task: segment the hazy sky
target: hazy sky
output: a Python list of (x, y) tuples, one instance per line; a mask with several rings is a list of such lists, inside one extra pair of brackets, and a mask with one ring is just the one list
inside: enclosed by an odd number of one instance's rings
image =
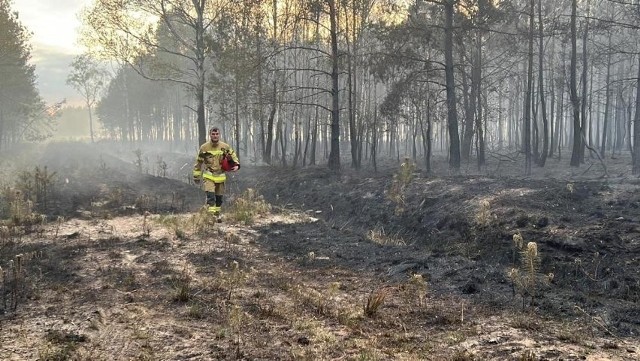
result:
[(66, 78), (69, 71), (69, 66), (74, 56), (82, 51), (81, 47), (77, 44), (77, 31), (80, 26), (78, 15), (81, 9), (92, 4), (93, 0), (13, 0), (12, 9), (18, 12), (18, 18), (22, 25), (28, 29), (32, 34), (30, 42), (32, 46), (32, 62), (36, 67), (36, 71), (38, 78), (38, 86), (41, 96), (48, 102), (56, 102), (66, 98), (68, 104), (81, 105), (82, 99), (74, 89), (66, 85)]

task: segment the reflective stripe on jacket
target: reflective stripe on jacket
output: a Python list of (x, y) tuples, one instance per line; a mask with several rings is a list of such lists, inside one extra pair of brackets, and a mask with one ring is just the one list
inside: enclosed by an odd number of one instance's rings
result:
[(216, 183), (224, 183), (226, 180), (226, 176), (221, 167), (221, 162), (225, 153), (230, 154), (232, 158), (238, 163), (239, 163), (238, 157), (228, 144), (220, 141), (215, 145), (210, 142), (203, 143), (199, 150), (193, 172), (193, 176), (197, 178), (202, 176), (204, 180)]

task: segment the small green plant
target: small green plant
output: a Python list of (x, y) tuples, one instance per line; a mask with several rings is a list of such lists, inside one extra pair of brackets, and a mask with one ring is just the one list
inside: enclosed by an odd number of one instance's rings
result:
[(224, 235), (224, 239), (226, 243), (231, 244), (239, 244), (242, 240), (242, 239), (239, 235), (234, 232), (228, 232)]
[(142, 212), (149, 211), (151, 208), (151, 197), (146, 194), (143, 194), (135, 199), (135, 207), (141, 211)]
[(166, 177), (166, 174), (168, 167), (167, 163), (161, 158), (163, 157), (158, 156), (157, 161), (158, 172), (158, 176), (162, 177)]
[(529, 298), (532, 304), (538, 293), (540, 284), (539, 277), (549, 282), (554, 278), (552, 273), (543, 276), (539, 274), (540, 265), (541, 259), (536, 242), (528, 242), (524, 247), (521, 235), (514, 235), (514, 244), (516, 247), (520, 246), (520, 266), (511, 268), (508, 272), (508, 276), (512, 282), (514, 293), (520, 294), (523, 299), (523, 309), (526, 305), (526, 299)]
[(122, 277), (121, 283), (126, 289), (130, 290), (134, 290), (138, 286), (138, 282), (137, 282), (135, 273), (131, 271), (123, 273), (123, 279)]
[(179, 217), (173, 216), (160, 216), (157, 221), (162, 225), (170, 229), (174, 234), (177, 238), (183, 240), (187, 238), (187, 236), (184, 227), (184, 223)]
[(193, 279), (190, 272), (189, 268), (185, 265), (182, 270), (178, 276), (174, 278), (173, 283), (174, 288), (176, 292), (173, 299), (178, 302), (186, 302), (190, 300), (192, 296), (191, 291), (191, 283)]
[(33, 214), (33, 203), (26, 196), (24, 192), (18, 189), (9, 188), (5, 188), (4, 193), (4, 197), (7, 201), (8, 207), (8, 213), (11, 227), (29, 224)]
[(247, 273), (242, 270), (238, 262), (234, 260), (228, 266), (229, 270), (228, 272), (220, 271), (220, 285), (222, 288), (227, 290), (227, 295), (226, 299), (231, 300), (234, 291), (238, 289), (245, 283), (248, 278)]
[(566, 188), (569, 193), (572, 194), (575, 192), (575, 185), (572, 183), (567, 183)]
[(386, 299), (388, 295), (388, 288), (380, 288), (372, 291), (368, 296), (363, 309), (365, 316), (369, 317), (373, 317), (376, 315)]
[(232, 250), (232, 245), (235, 244), (239, 244), (241, 241), (241, 237), (234, 232), (233, 231), (229, 231), (225, 233), (223, 238), (224, 240), (225, 248), (226, 246), (228, 252)]
[(311, 308), (315, 312), (320, 315), (332, 316), (339, 313), (335, 311), (335, 305), (334, 299), (340, 287), (340, 282), (332, 282), (326, 290), (317, 290), (309, 287), (305, 287), (297, 284), (292, 290), (296, 299), (300, 304)]
[(390, 187), (387, 192), (387, 197), (396, 205), (395, 212), (398, 216), (403, 213), (405, 209), (406, 203), (405, 199), (406, 195), (406, 190), (414, 178), (414, 174), (416, 167), (415, 163), (411, 162), (409, 158), (405, 158), (398, 171), (394, 176)]
[(188, 223), (193, 226), (193, 234), (201, 236), (209, 236), (213, 230), (217, 229), (218, 225), (217, 218), (213, 213), (208, 212), (206, 204), (205, 206), (201, 207), (199, 211), (192, 216), (190, 218)]
[(538, 359), (536, 355), (533, 351), (529, 350), (526, 350), (521, 356), (519, 359), (519, 361), (537, 361)]
[(475, 359), (474, 355), (468, 351), (466, 350), (458, 350), (452, 357), (450, 360), (453, 361), (474, 361)]
[(584, 335), (576, 331), (576, 330), (572, 328), (567, 327), (563, 327), (556, 332), (556, 337), (561, 341), (567, 343), (579, 344), (582, 342), (582, 338), (580, 338)]
[(234, 338), (235, 354), (235, 359), (242, 359), (242, 351), (241, 347), (242, 343), (242, 334), (241, 330), (244, 319), (244, 315), (240, 306), (236, 305), (231, 305), (228, 314), (228, 324), (235, 336)]
[(106, 176), (109, 172), (109, 170), (107, 164), (103, 158), (102, 154), (101, 156), (100, 154), (98, 165), (98, 169), (99, 173), (103, 176)]
[(174, 209), (182, 211), (185, 207), (186, 199), (184, 194), (179, 192), (172, 192), (171, 208)]
[(107, 200), (107, 204), (108, 203), (110, 207), (119, 207), (123, 205), (124, 201), (124, 195), (122, 189), (118, 187), (115, 187), (110, 189), (106, 196)]
[(522, 236), (518, 231), (517, 233), (516, 233), (512, 236), (513, 242), (514, 247), (512, 253), (512, 262), (515, 267), (516, 264), (518, 259), (518, 255), (519, 255), (522, 249), (524, 244), (524, 240)]
[(46, 165), (42, 170), (36, 166), (34, 171), (35, 187), (35, 197), (34, 201), (41, 206), (41, 211), (46, 212), (48, 206), (49, 198), (52, 192), (53, 185), (55, 180), (56, 172), (49, 173)]
[(379, 353), (377, 350), (368, 349), (366, 350), (361, 350), (358, 355), (357, 360), (360, 361), (377, 361), (383, 359), (383, 358)]
[(538, 317), (526, 314), (517, 314), (509, 321), (509, 325), (514, 328), (519, 329), (531, 331), (538, 331), (542, 330), (543, 326)]
[(142, 174), (143, 172), (143, 159), (142, 154), (143, 154), (141, 149), (137, 149), (134, 152), (134, 156), (135, 154), (136, 158), (133, 163), (137, 167), (138, 173)]
[(50, 342), (48, 342), (38, 350), (38, 360), (44, 360), (48, 361), (61, 360), (59, 361), (68, 360), (72, 360), (75, 351), (77, 347), (75, 343), (68, 343), (61, 345), (55, 345)]
[(412, 181), (414, 177), (414, 173), (416, 169), (416, 164), (412, 162), (409, 157), (405, 157), (404, 161), (401, 165), (398, 175), (400, 182), (405, 185), (409, 185), (411, 181)]
[[(32, 203), (31, 207), (36, 208), (42, 212), (46, 212), (53, 191), (53, 187), (56, 177), (56, 172), (49, 172), (46, 166), (41, 169), (40, 167), (36, 166), (33, 171), (25, 171), (21, 172), (16, 183), (14, 188), (6, 189), (10, 192), (20, 192), (19, 197)], [(13, 197), (8, 194), (9, 199)], [(8, 196), (5, 193), (5, 198)]]
[(268, 214), (271, 210), (271, 206), (266, 202), (262, 196), (257, 193), (254, 189), (249, 188), (240, 195), (232, 204), (228, 212), (228, 217), (234, 221), (248, 225), (252, 224), (257, 216)]
[(57, 238), (62, 224), (63, 224), (65, 220), (63, 216), (58, 216), (56, 219), (55, 233), (54, 238)]
[(151, 224), (149, 220), (149, 218), (151, 214), (147, 211), (145, 211), (143, 215), (143, 221), (142, 228), (143, 236), (148, 237), (150, 236), (151, 230)]
[(416, 305), (419, 307), (424, 307), (425, 303), (426, 294), (428, 290), (428, 286), (427, 282), (421, 274), (413, 274), (405, 283), (402, 288), (405, 293), (407, 298), (410, 299), (415, 300)]
[(475, 220), (478, 225), (482, 227), (485, 227), (489, 225), (492, 219), (491, 206), (489, 201), (485, 199), (485, 200), (480, 201), (478, 209), (475, 215)]
[(406, 242), (398, 236), (394, 236), (390, 235), (385, 232), (383, 227), (373, 229), (368, 232), (368, 239), (377, 244), (383, 245), (394, 246), (406, 246)]
[(13, 259), (9, 260), (7, 270), (3, 271), (0, 267), (0, 274), (2, 277), (2, 281), (3, 285), (0, 289), (2, 291), (3, 303), (3, 308), (6, 309), (16, 310), (19, 303), (25, 295), (25, 290), (26, 286), (25, 281), (25, 258), (23, 254), (18, 254)]
[(181, 240), (187, 239), (187, 235), (182, 228), (178, 227), (175, 227), (173, 231), (173, 235), (174, 233), (177, 239), (183, 239)]
[(197, 302), (190, 305), (189, 306), (187, 313), (188, 317), (192, 319), (204, 319), (206, 310), (205, 306), (200, 303)]
[(11, 230), (8, 226), (2, 225), (0, 225), (0, 246), (2, 246), (9, 241), (12, 235)]

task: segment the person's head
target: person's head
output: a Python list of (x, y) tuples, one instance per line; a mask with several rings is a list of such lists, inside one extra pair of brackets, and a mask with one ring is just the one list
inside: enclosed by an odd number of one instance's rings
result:
[(216, 127), (212, 127), (209, 131), (210, 139), (212, 143), (217, 143), (220, 139), (220, 132), (218, 128)]

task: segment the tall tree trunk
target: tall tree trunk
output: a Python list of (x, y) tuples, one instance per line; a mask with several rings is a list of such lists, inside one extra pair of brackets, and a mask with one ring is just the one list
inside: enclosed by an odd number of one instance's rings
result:
[[(422, 112), (419, 112), (418, 119), (420, 127), (422, 139), (423, 148), (425, 160), (425, 172), (430, 175), (431, 171), (431, 166), (432, 140), (431, 115), (429, 90), (429, 86), (427, 83), (427, 95), (424, 101), (426, 106), (426, 115), (422, 115)], [(426, 121), (426, 127), (424, 126)], [(426, 117), (426, 119), (422, 118)]]
[(549, 126), (547, 117), (546, 102), (546, 98), (544, 89), (543, 72), (544, 46), (543, 41), (544, 37), (542, 11), (542, 0), (538, 0), (538, 13), (539, 53), (539, 74), (538, 78), (539, 94), (541, 107), (543, 127), (543, 148), (538, 161), (538, 166), (544, 167), (549, 149)]
[(636, 83), (636, 92), (635, 111), (635, 115), (633, 121), (633, 136), (632, 159), (632, 173), (636, 175), (640, 174), (640, 57), (638, 60), (638, 69)]
[(570, 165), (577, 168), (581, 163), (582, 137), (581, 138), (582, 130), (580, 116), (580, 101), (577, 92), (577, 68), (577, 39), (576, 22), (577, 0), (572, 0), (571, 7), (570, 30), (571, 28), (571, 53), (570, 76), (570, 95), (573, 113), (573, 144)]
[[(470, 160), (471, 154), (471, 147), (474, 131), (474, 113), (476, 106), (475, 102), (476, 100), (474, 89), (475, 85), (474, 80), (476, 61), (473, 51), (471, 53), (472, 62), (471, 71), (471, 81), (469, 81), (466, 71), (466, 67), (460, 71), (460, 75), (462, 88), (462, 103), (464, 114), (461, 132), (462, 132), (460, 157), (462, 161), (466, 162)], [(464, 64), (464, 54), (460, 54), (460, 64)], [(466, 52), (465, 48), (462, 43), (460, 47), (461, 48), (460, 52)]]
[(525, 155), (525, 174), (530, 176), (531, 172), (532, 153), (531, 155), (531, 114), (533, 82), (533, 45), (535, 0), (530, 0), (529, 19), (528, 50), (527, 81), (525, 98), (524, 102), (523, 127), (523, 148)]
[[(260, 154), (264, 162), (267, 163), (265, 158), (266, 152), (266, 135), (264, 113), (263, 90), (263, 86), (264, 68), (263, 63), (261, 60), (258, 64), (257, 86), (258, 111)], [(262, 48), (262, 40), (261, 31), (255, 31), (257, 47), (256, 55), (259, 59), (263, 59)], [(256, 160), (258, 155), (256, 154)]]
[[(278, 110), (277, 83), (277, 63), (277, 57), (273, 60), (276, 62), (272, 75), (273, 76), (271, 90), (271, 108), (268, 120), (267, 121), (266, 137), (263, 157), (263, 161), (268, 164), (271, 164), (273, 160), (272, 154), (272, 150), (274, 146), (274, 122), (276, 114)], [(274, 48), (277, 44), (278, 34), (279, 29), (278, 26), (278, 0), (272, 0), (272, 36), (274, 44), (273, 43)]]
[(240, 91), (239, 86), (238, 73), (236, 73), (234, 79), (235, 77), (234, 84), (234, 98), (235, 96), (234, 103), (234, 118), (235, 130), (234, 135), (235, 147), (235, 151), (239, 157), (241, 156), (240, 141), (241, 136), (240, 111)]
[[(566, 84), (564, 76), (557, 80), (558, 91), (559, 97), (557, 107), (557, 121), (556, 126), (558, 159), (561, 160), (562, 158), (562, 148), (566, 138), (565, 129), (565, 115), (564, 111), (565, 97), (566, 91), (565, 86)], [(562, 49), (562, 53), (561, 57), (562, 61), (562, 69), (566, 69), (566, 55), (565, 48), (566, 48), (563, 43)]]
[(307, 163), (307, 157), (309, 152), (309, 148), (311, 136), (311, 115), (308, 115), (307, 119), (307, 123), (306, 132), (304, 138), (304, 149), (302, 157), (302, 166), (305, 167)]
[(94, 143), (93, 121), (92, 111), (92, 107), (90, 102), (87, 102), (88, 113), (89, 117), (89, 127), (91, 143)]
[(454, 5), (457, 0), (444, 0), (445, 14), (445, 40), (444, 44), (445, 62), (445, 77), (447, 105), (447, 119), (449, 135), (449, 168), (456, 171), (460, 170), (460, 142), (458, 128), (458, 120), (457, 116), (454, 72), (453, 55), (453, 25)]
[[(377, 172), (377, 156), (378, 134), (378, 107), (374, 105), (373, 114), (373, 119), (371, 135), (371, 160), (374, 172)], [(377, 87), (373, 85), (373, 99), (377, 99)]]
[(587, 134), (588, 127), (587, 108), (589, 93), (587, 92), (588, 86), (587, 76), (588, 64), (587, 43), (589, 27), (590, 5), (590, 1), (587, 0), (586, 18), (584, 20), (584, 28), (582, 34), (582, 71), (581, 76), (582, 88), (581, 111), (581, 138), (582, 142), (580, 150), (580, 162), (584, 164), (585, 150), (585, 145), (586, 141), (585, 137)]
[(206, 79), (205, 62), (206, 58), (205, 53), (205, 42), (204, 38), (205, 34), (204, 21), (204, 15), (206, 0), (194, 0), (193, 2), (197, 15), (197, 20), (194, 26), (195, 31), (196, 43), (195, 41), (196, 49), (195, 55), (196, 61), (196, 75), (197, 77), (196, 84), (197, 119), (199, 139), (199, 144), (204, 144), (207, 140), (207, 133), (205, 117), (205, 87)]
[[(612, 54), (610, 51), (607, 56), (607, 66), (605, 82), (605, 104), (603, 124), (601, 143), (600, 152), (601, 157), (604, 158), (606, 149), (607, 140), (607, 136), (609, 133), (609, 116), (611, 99), (610, 84), (611, 73), (612, 59)], [(608, 48), (611, 48), (611, 44), (612, 38), (611, 32), (609, 32), (608, 37)]]
[(335, 0), (327, 0), (329, 7), (331, 47), (331, 80), (332, 88), (331, 93), (332, 97), (331, 126), (331, 148), (328, 163), (329, 168), (338, 171), (340, 168), (340, 134), (339, 111), (339, 60), (337, 34), (337, 12)]
[(482, 88), (482, 34), (479, 29), (476, 40), (475, 58), (472, 76), (472, 88), (474, 91), (472, 95), (475, 99), (476, 108), (475, 113), (476, 132), (477, 134), (477, 162), (478, 170), (482, 170), (485, 164), (485, 144), (482, 119), (483, 115)]
[(4, 108), (1, 103), (0, 106), (0, 150), (2, 149), (5, 142), (4, 135), (4, 125), (5, 121), (4, 114)]
[(266, 143), (265, 150), (262, 157), (264, 162), (271, 165), (272, 159), (272, 153), (274, 121), (277, 110), (276, 85), (276, 79), (273, 80), (272, 99), (271, 110), (267, 121), (266, 138)]
[(314, 120), (314, 127), (312, 133), (312, 135), (311, 152), (309, 165), (316, 165), (317, 140), (318, 136), (319, 126), (319, 110), (316, 106)]
[[(277, 134), (275, 143), (277, 152), (276, 157), (280, 154), (281, 164), (285, 168), (287, 165), (287, 160), (286, 156), (287, 148), (286, 125), (284, 119), (286, 115), (281, 113), (287, 113), (283, 111), (277, 115), (278, 116), (276, 128), (276, 132)], [(277, 147), (278, 143), (280, 146), (279, 150)]]
[(504, 127), (503, 106), (503, 98), (501, 94), (498, 94), (498, 150), (502, 150), (504, 146)]
[(555, 37), (552, 37), (551, 44), (551, 48), (549, 56), (550, 57), (549, 64), (549, 74), (547, 84), (549, 95), (547, 98), (550, 99), (549, 110), (549, 148), (547, 158), (553, 156), (555, 150), (554, 147), (554, 142), (557, 135), (555, 129), (558, 119), (555, 105), (556, 99), (556, 89), (555, 80), (556, 76), (555, 63), (556, 42)]
[[(297, 167), (297, 163), (300, 156), (301, 150), (301, 145), (300, 132), (299, 128), (301, 127), (301, 122), (297, 122), (295, 120), (293, 124), (294, 130), (294, 147), (293, 168)], [(296, 119), (295, 117), (294, 115), (294, 119)]]
[[(358, 137), (356, 109), (357, 73), (356, 58), (357, 60), (357, 52), (356, 17), (356, 11), (355, 6), (352, 6), (351, 23), (348, 20), (346, 22), (346, 35), (348, 51), (347, 60), (347, 72), (349, 119), (349, 130), (351, 157), (352, 160), (351, 165), (354, 169), (360, 169), (361, 164), (358, 159), (358, 149), (359, 141)], [(351, 29), (349, 26), (351, 24)]]

